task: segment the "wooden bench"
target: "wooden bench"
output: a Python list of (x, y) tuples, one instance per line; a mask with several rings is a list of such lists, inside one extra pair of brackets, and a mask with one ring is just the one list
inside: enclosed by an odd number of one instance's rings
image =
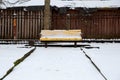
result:
[(77, 45), (77, 41), (78, 42), (82, 40), (81, 34), (81, 30), (42, 30), (40, 34), (41, 36), (40, 37), (40, 41), (45, 43), (45, 47), (47, 47), (47, 43), (52, 42), (74, 42), (75, 47)]

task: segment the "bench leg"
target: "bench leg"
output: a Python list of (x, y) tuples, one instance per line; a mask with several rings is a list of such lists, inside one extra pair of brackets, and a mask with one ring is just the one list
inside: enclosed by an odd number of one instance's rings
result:
[(45, 42), (45, 48), (47, 48), (47, 42)]
[(74, 42), (74, 47), (77, 47), (77, 42)]

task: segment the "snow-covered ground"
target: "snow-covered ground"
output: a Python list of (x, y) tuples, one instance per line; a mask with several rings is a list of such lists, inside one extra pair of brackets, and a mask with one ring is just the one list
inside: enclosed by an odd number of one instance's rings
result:
[(109, 80), (120, 80), (120, 44), (113, 44), (107, 43), (105, 44), (92, 44), (92, 46), (97, 46), (101, 48), (99, 49), (84, 49), (84, 50), (91, 58), (101, 70), (107, 78)]
[(6, 74), (6, 70), (7, 72), (14, 64), (13, 63), (18, 59), (22, 57), (23, 55), (31, 50), (31, 48), (19, 48), (24, 46), (23, 45), (0, 45), (0, 78), (4, 76)]
[[(80, 47), (75, 48), (73, 47), (50, 47), (46, 48), (42, 47), (37, 47), (35, 51), (26, 59), (16, 67), (15, 68), (12, 73), (7, 76), (4, 80), (104, 80), (104, 79), (101, 75), (86, 56), (84, 55), (83, 51), (80, 50)], [(120, 76), (119, 78), (120, 72), (120, 51), (119, 53), (120, 44), (118, 43), (86, 43), (89, 44), (95, 47), (99, 47), (99, 49), (97, 48), (85, 49), (87, 48), (82, 48), (91, 58), (95, 63), (104, 75), (108, 80), (120, 80)], [(16, 57), (16, 58), (20, 58), (20, 52), (22, 57), (26, 51), (31, 49), (19, 48), (17, 47), (20, 45), (8, 45), (4, 46), (0, 45), (0, 65), (5, 65), (5, 67), (9, 67), (12, 65), (6, 65), (6, 63), (9, 64), (11, 64), (15, 59), (11, 62), (8, 61), (9, 57), (17, 56)], [(4, 73), (1, 73), (1, 71), (5, 70), (6, 69), (0, 66), (0, 72), (1, 75), (4, 75)], [(1, 56), (1, 52), (3, 52), (2, 54)], [(16, 53), (17, 50), (17, 55)], [(4, 53), (6, 54), (3, 54)], [(11, 53), (13, 54), (10, 54)]]

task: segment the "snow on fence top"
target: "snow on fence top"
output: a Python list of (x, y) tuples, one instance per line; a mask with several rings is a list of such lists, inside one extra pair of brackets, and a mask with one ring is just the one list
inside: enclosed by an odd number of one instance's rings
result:
[[(70, 7), (74, 9), (76, 7), (81, 7), (96, 8), (101, 8), (112, 7), (117, 8), (115, 7), (120, 7), (120, 3), (119, 5), (120, 1), (120, 0), (51, 0), (50, 6), (51, 4), (51, 6), (64, 7)], [(18, 3), (14, 5), (10, 6), (11, 7), (16, 7), (31, 6), (43, 6), (44, 4), (44, 0), (29, 0), (26, 2), (22, 3)], [(12, 2), (14, 0), (8, 0)]]

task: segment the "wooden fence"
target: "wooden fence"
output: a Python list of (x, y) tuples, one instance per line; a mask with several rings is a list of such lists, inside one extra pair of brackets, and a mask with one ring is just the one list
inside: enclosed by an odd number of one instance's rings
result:
[[(41, 30), (41, 29), (43, 26), (43, 12), (42, 10), (38, 11), (31, 11), (15, 10), (1, 10), (0, 19), (0, 39), (14, 39), (14, 36), (16, 36), (16, 39), (37, 39), (39, 38), (39, 34)], [(13, 25), (16, 25), (16, 34), (14, 34), (14, 30), (15, 26)]]
[[(52, 10), (51, 21), (51, 25), (50, 29), (80, 29), (82, 30), (82, 34), (83, 38), (98, 39), (98, 38), (103, 39), (108, 39), (112, 38), (113, 39), (120, 38), (120, 11), (119, 9), (115, 9), (105, 10), (101, 9), (91, 13), (92, 14), (86, 15), (84, 14), (78, 10), (69, 10), (65, 13), (62, 13), (62, 14), (58, 11), (56, 11)], [(43, 24), (43, 16), (44, 18), (43, 10), (31, 11), (19, 10), (9, 10), (5, 9), (7, 10), (0, 10), (0, 39), (14, 39), (16, 35), (16, 39), (37, 39), (39, 38), (39, 34), (44, 25)], [(16, 25), (16, 28), (13, 26)], [(17, 22), (16, 23), (16, 24), (13, 23)]]
[(57, 29), (81, 29), (83, 34), (82, 33), (83, 38), (97, 39), (101, 38), (99, 39), (108, 39), (112, 38), (113, 39), (120, 38), (120, 10), (114, 9), (104, 10), (100, 9), (102, 10), (98, 10), (95, 12), (93, 12), (89, 14), (85, 15), (81, 13), (82, 12), (76, 10), (75, 12), (75, 10), (67, 11), (67, 13), (65, 14), (60, 14), (56, 12), (53, 13), (52, 22), (52, 27), (50, 28)]

